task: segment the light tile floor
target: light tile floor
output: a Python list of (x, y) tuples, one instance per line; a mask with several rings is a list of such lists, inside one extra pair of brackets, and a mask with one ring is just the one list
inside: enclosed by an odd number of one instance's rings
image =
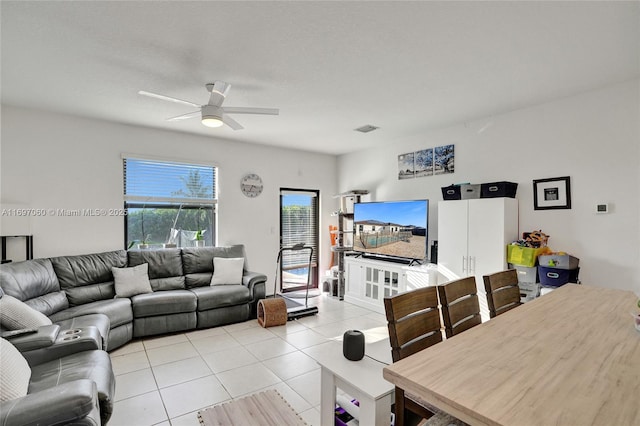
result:
[(381, 314), (323, 295), (309, 299), (309, 304), (318, 306), (319, 314), (288, 322), (285, 326), (265, 328), (259, 326), (256, 320), (220, 327), (135, 340), (110, 353), (116, 378), (115, 407), (109, 426), (145, 426), (149, 425), (172, 426), (199, 426), (196, 412), (209, 406), (267, 389), (276, 389), (309, 425), (320, 425), (320, 372), (318, 364), (302, 350), (334, 338), (340, 340), (346, 330), (357, 329), (365, 332), (367, 343), (388, 337), (385, 315)]

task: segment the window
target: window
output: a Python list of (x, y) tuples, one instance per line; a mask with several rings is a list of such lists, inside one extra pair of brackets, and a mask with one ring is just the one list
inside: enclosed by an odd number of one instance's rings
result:
[(216, 238), (215, 220), (217, 201), (217, 193), (216, 186), (217, 170), (214, 166), (134, 158), (124, 156), (123, 161), (124, 185), (124, 203), (128, 213), (125, 219), (125, 247), (129, 248), (139, 244), (147, 244), (150, 248), (171, 247), (191, 247), (200, 245), (215, 246)]
[(280, 284), (282, 292), (305, 289), (308, 278), (310, 287), (317, 288), (318, 284), (319, 219), (318, 191), (287, 189), (281, 189), (280, 202), (280, 230), (281, 248), (288, 248), (300, 243), (313, 248), (313, 256), (309, 265), (309, 250), (291, 251), (284, 251), (281, 262), (281, 280)]

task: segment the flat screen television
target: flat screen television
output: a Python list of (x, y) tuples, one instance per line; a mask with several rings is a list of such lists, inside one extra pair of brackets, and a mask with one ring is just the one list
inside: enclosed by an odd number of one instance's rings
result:
[(362, 253), (364, 257), (370, 257), (393, 260), (416, 260), (420, 261), (427, 258), (428, 214), (429, 200), (410, 200), (404, 201), (368, 202), (354, 204), (353, 233), (353, 250)]

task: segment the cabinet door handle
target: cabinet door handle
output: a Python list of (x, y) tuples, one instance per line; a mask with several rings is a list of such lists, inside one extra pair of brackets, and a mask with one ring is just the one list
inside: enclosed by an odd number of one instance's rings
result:
[(469, 274), (475, 274), (476, 268), (476, 260), (475, 256), (470, 256), (469, 261)]
[(466, 256), (463, 256), (462, 259), (462, 269), (463, 273), (465, 273), (467, 272), (466, 261), (467, 260)]

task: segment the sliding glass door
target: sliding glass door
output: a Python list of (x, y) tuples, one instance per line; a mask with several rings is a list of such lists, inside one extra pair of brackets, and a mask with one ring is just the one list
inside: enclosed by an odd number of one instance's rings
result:
[(301, 290), (306, 288), (308, 278), (311, 288), (318, 288), (318, 282), (319, 221), (319, 191), (286, 188), (282, 188), (280, 192), (280, 248), (290, 248), (297, 244), (302, 244), (313, 249), (313, 255), (309, 263), (309, 256), (310, 250), (286, 250), (282, 252), (283, 256), (280, 265), (280, 292)]

